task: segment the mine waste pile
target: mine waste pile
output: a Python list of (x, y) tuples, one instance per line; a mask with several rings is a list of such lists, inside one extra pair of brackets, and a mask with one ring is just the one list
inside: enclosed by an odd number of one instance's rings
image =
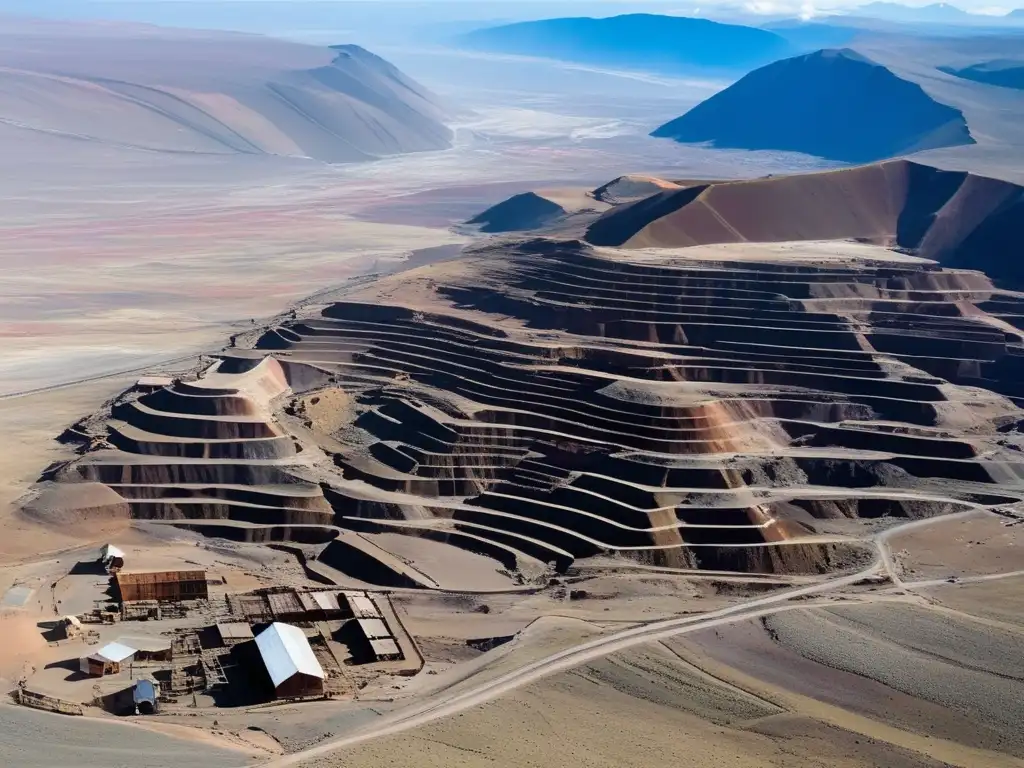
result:
[[(458, 259), (414, 269), (353, 288), (336, 301), (271, 325), (249, 343), (227, 348), (205, 373), (142, 393), (135, 389), (72, 430), (82, 454), (48, 473), (46, 486), (81, 493), (81, 514), (129, 516), (244, 541), (287, 541), (323, 545), (319, 561), (373, 583), (417, 585), (417, 574), (350, 535), (353, 531), (422, 537), (493, 558), (511, 571), (539, 564), (565, 571), (577, 560), (599, 555), (664, 567), (769, 573), (825, 573), (865, 558), (855, 533), (880, 517), (919, 518), (974, 508), (1001, 510), (1024, 496), (1020, 431), (1024, 421), (1024, 295), (972, 268), (969, 259), (991, 247), (1021, 255), (1022, 238), (1006, 212), (1021, 198), (1008, 186), (901, 164), (858, 170), (702, 189), (694, 194), (670, 182), (652, 183), (655, 195), (603, 213), (577, 233), (484, 240)], [(862, 195), (860, 220), (806, 226), (815, 243), (756, 246), (740, 235), (705, 239), (715, 201), (726, 211), (736, 196), (750, 211), (771, 204), (774, 215), (745, 225), (750, 233), (771, 226), (772, 240), (787, 240), (784, 222), (815, 213), (803, 204)], [(941, 266), (946, 253), (955, 255), (956, 268)], [(991, 191), (988, 203), (967, 193)]]

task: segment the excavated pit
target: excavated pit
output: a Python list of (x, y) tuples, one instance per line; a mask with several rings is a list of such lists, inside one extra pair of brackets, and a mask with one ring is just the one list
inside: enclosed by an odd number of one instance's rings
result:
[[(407, 534), (490, 557), (507, 570), (535, 560), (565, 570), (580, 558), (611, 554), (654, 566), (766, 573), (820, 573), (860, 564), (868, 556), (854, 535), (830, 533), (829, 525), (884, 518), (922, 518), (1024, 499), (1024, 466), (1017, 424), (1024, 423), (1024, 295), (997, 286), (981, 272), (950, 268), (878, 247), (838, 244), (834, 249), (732, 245), (709, 251), (599, 248), (579, 240), (527, 239), (486, 244), (460, 260), (425, 266), (356, 289), (317, 314), (268, 327), (252, 349), (231, 349), (201, 378), (116, 402), (83, 456), (55, 473), (57, 480), (107, 485), (135, 516), (247, 541), (327, 542), (322, 563), (361, 580), (394, 586), (430, 586), (428, 579), (363, 539), (362, 534)], [(892, 244), (907, 242), (957, 263), (979, 237), (962, 217), (985, 226), (1003, 202), (982, 206), (975, 195), (1003, 188), (901, 162), (843, 176), (860, 213), (849, 214), (859, 236)], [(660, 244), (707, 193), (671, 189), (614, 209), (590, 233), (603, 232), (615, 215), (628, 246)], [(718, 211), (759, 204), (775, 187), (768, 181), (722, 186)], [(782, 225), (763, 217), (751, 233)], [(633, 226), (653, 213), (664, 224)]]

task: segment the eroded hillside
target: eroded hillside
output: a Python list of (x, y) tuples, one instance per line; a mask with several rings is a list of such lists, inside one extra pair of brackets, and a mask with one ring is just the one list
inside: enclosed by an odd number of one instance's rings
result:
[(131, 515), (251, 541), (288, 540), (325, 544), (321, 562), (385, 584), (430, 585), (415, 568), (350, 532), (385, 532), (428, 538), (494, 558), (511, 571), (552, 561), (562, 570), (581, 558), (609, 554), (655, 566), (722, 571), (813, 573), (845, 567), (865, 557), (856, 533), (877, 518), (916, 518), (975, 508), (1001, 509), (1022, 499), (1021, 448), (1024, 296), (995, 288), (987, 276), (869, 245), (848, 242), (760, 245), (746, 243), (678, 249), (613, 249), (547, 237), (485, 244), (455, 261), (426, 266), (374, 282), (313, 313), (268, 327), (250, 348), (230, 347), (213, 369), (192, 383), (178, 382), (141, 397), (130, 394), (79, 429), (85, 455), (51, 473), (57, 481), (106, 485), (124, 500)]

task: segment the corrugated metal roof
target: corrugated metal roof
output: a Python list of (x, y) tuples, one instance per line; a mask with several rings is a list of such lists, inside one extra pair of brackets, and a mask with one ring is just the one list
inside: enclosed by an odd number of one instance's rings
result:
[(151, 680), (141, 679), (134, 684), (133, 697), (135, 703), (144, 702), (156, 703), (158, 696), (157, 687)]
[(354, 615), (358, 618), (380, 618), (380, 611), (371, 599), (364, 595), (353, 595), (347, 597), (350, 606)]
[(400, 650), (395, 640), (391, 639), (377, 639), (370, 641), (371, 649), (376, 657), (385, 657), (397, 655), (401, 655)]
[(226, 622), (217, 624), (216, 627), (222, 640), (231, 639), (240, 639), (238, 640), (253, 638), (253, 634), (251, 626), (247, 623), (243, 622)]
[(297, 627), (279, 622), (275, 622), (257, 636), (256, 641), (261, 656), (275, 688), (295, 675), (300, 673), (323, 679), (327, 677), (316, 658), (303, 631)]
[(94, 653), (89, 655), (88, 658), (106, 662), (121, 662), (137, 653), (135, 649), (117, 642), (113, 642), (104, 646)]
[(368, 619), (358, 619), (357, 622), (362, 633), (369, 639), (377, 639), (390, 638), (391, 634), (384, 622), (380, 619), (366, 618)]
[(119, 636), (116, 642), (121, 645), (140, 651), (151, 652), (156, 652), (165, 651), (171, 649), (172, 639), (167, 637)]
[(302, 592), (297, 594), (298, 599), (303, 609), (307, 612), (314, 612), (319, 610), (319, 606), (312, 594)]
[(340, 610), (338, 602), (338, 593), (334, 592), (314, 592), (313, 598), (321, 609), (325, 611), (336, 611)]

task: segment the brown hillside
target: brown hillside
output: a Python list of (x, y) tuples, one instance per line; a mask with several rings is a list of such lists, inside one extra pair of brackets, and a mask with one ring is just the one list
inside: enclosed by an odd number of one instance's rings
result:
[(631, 247), (681, 247), (717, 243), (855, 239), (909, 250), (948, 265), (983, 269), (995, 278), (1018, 281), (1024, 274), (1015, 250), (1024, 230), (1023, 188), (1010, 183), (961, 172), (945, 171), (901, 159), (837, 171), (732, 182), (719, 182), (663, 192), (609, 211), (590, 226), (585, 237), (592, 244)]

